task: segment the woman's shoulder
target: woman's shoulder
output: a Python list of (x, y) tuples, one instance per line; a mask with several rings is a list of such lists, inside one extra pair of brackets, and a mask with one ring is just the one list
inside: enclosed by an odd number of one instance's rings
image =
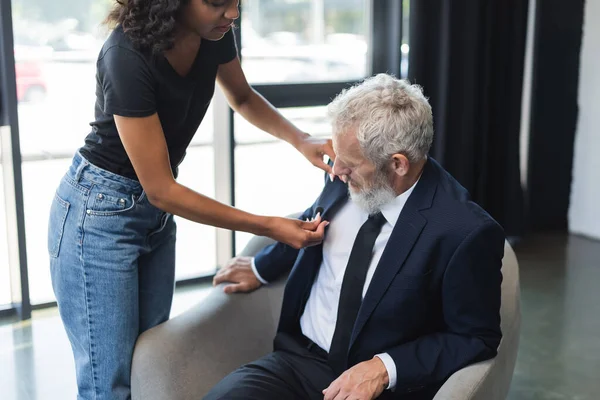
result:
[(149, 55), (137, 49), (129, 37), (123, 30), (122, 26), (117, 25), (111, 32), (104, 43), (100, 51), (98, 58), (99, 63), (101, 62), (114, 61), (136, 61), (147, 65), (151, 60)]

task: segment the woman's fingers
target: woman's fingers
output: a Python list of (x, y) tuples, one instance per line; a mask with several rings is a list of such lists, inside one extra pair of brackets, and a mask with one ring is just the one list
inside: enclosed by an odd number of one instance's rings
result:
[(327, 221), (321, 221), (318, 225), (315, 231), (311, 231), (307, 232), (308, 236), (308, 245), (306, 246), (312, 246), (320, 244), (323, 241), (326, 227), (330, 223)]

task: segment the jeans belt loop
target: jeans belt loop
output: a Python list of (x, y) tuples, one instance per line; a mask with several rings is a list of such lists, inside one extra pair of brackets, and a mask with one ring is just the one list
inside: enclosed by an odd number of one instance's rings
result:
[(82, 159), (76, 171), (75, 176), (75, 181), (78, 182), (79, 182), (84, 169), (88, 166), (89, 163), (84, 159), (82, 157)]

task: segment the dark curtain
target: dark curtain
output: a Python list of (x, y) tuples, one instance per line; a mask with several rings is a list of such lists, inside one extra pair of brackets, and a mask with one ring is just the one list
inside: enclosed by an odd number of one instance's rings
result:
[(578, 115), (578, 97), (580, 56), (585, 0), (538, 0), (536, 14), (536, 43), (534, 47), (534, 68), (532, 80), (531, 128), (529, 144), (528, 171), (528, 218), (532, 231), (568, 231), (568, 213), (571, 187), (574, 144)]
[(410, 2), (410, 35), (409, 80), (423, 86), (425, 94), (429, 97), (434, 112), (435, 138), (431, 154), (471, 193), (473, 200), (489, 212), (504, 228), (508, 237), (521, 237), (524, 229), (524, 198), (520, 180), (519, 158), (521, 102), (527, 22), (528, 0), (415, 0)]

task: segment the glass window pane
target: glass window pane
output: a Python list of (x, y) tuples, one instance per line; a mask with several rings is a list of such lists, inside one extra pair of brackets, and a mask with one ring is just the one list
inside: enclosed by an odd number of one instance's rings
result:
[(100, 24), (112, 2), (99, 1), (91, 2), (69, 1), (58, 6), (53, 2), (13, 0), (13, 21), (15, 41), (15, 69), (16, 75), (23, 178), (24, 206), (30, 291), (32, 304), (54, 301), (54, 295), (51, 287), (47, 246), (47, 227), (50, 205), (59, 182), (70, 164), (74, 151), (82, 145), (94, 115), (95, 95), (95, 66), (97, 55), (108, 32)]
[(311, 82), (356, 80), (365, 77), (367, 73), (368, 23), (368, 0), (246, 0), (242, 3), (243, 15), (241, 24), (242, 44), (242, 60), (245, 73), (251, 83)]
[[(214, 274), (216, 270), (216, 228), (200, 224), (181, 218), (176, 218), (177, 233), (176, 279), (179, 280)], [(214, 168), (212, 144), (209, 140), (208, 145), (196, 145), (188, 149), (186, 158), (180, 167), (179, 182), (206, 196), (214, 198)], [(206, 137), (199, 132), (196, 136), (199, 141)]]
[(12, 303), (11, 293), (10, 272), (8, 254), (8, 240), (7, 235), (6, 212), (5, 205), (3, 171), (2, 163), (0, 161), (0, 306)]
[[(76, 150), (82, 146), (94, 116), (96, 73), (95, 66), (99, 51), (109, 32), (101, 23), (114, 1), (102, 0), (87, 1), (63, 0), (60, 6), (50, 1), (13, 0), (13, 17), (21, 149), (23, 161), (23, 182), (25, 194), (25, 212), (30, 291), (33, 304), (54, 300), (50, 279), (46, 239), (48, 215), (53, 195)], [(201, 275), (214, 270), (215, 249), (214, 230), (179, 219), (178, 249), (177, 270), (177, 279)], [(181, 181), (204, 194), (210, 195), (214, 192), (213, 185), (212, 113), (209, 109), (198, 133), (192, 142), (193, 145), (205, 145), (200, 149), (190, 150), (181, 168)]]
[[(236, 148), (235, 153), (235, 188), (236, 206), (246, 211), (264, 215), (283, 216), (304, 210), (312, 204), (320, 193), (324, 183), (325, 173), (311, 165), (301, 154), (288, 144), (276, 139), (252, 126), (236, 113), (235, 120)], [(292, 108), (279, 110), (301, 129), (315, 136), (330, 137), (330, 126), (326, 117), (326, 107), (307, 107), (305, 108)], [(239, 252), (247, 243), (252, 235), (238, 232), (236, 236), (236, 247)]]
[(410, 31), (409, 27), (410, 15), (410, 0), (403, 0), (402, 28), (403, 32), (402, 33), (401, 58), (401, 78), (405, 79), (408, 77), (408, 73), (409, 59), (408, 61), (410, 46), (410, 37), (409, 35)]
[(22, 167), (26, 238), (28, 272), (31, 304), (36, 304), (48, 302), (55, 300), (50, 278), (49, 259), (47, 247), (48, 221), (50, 208), (57, 186), (70, 165), (71, 159), (64, 159), (23, 162)]

